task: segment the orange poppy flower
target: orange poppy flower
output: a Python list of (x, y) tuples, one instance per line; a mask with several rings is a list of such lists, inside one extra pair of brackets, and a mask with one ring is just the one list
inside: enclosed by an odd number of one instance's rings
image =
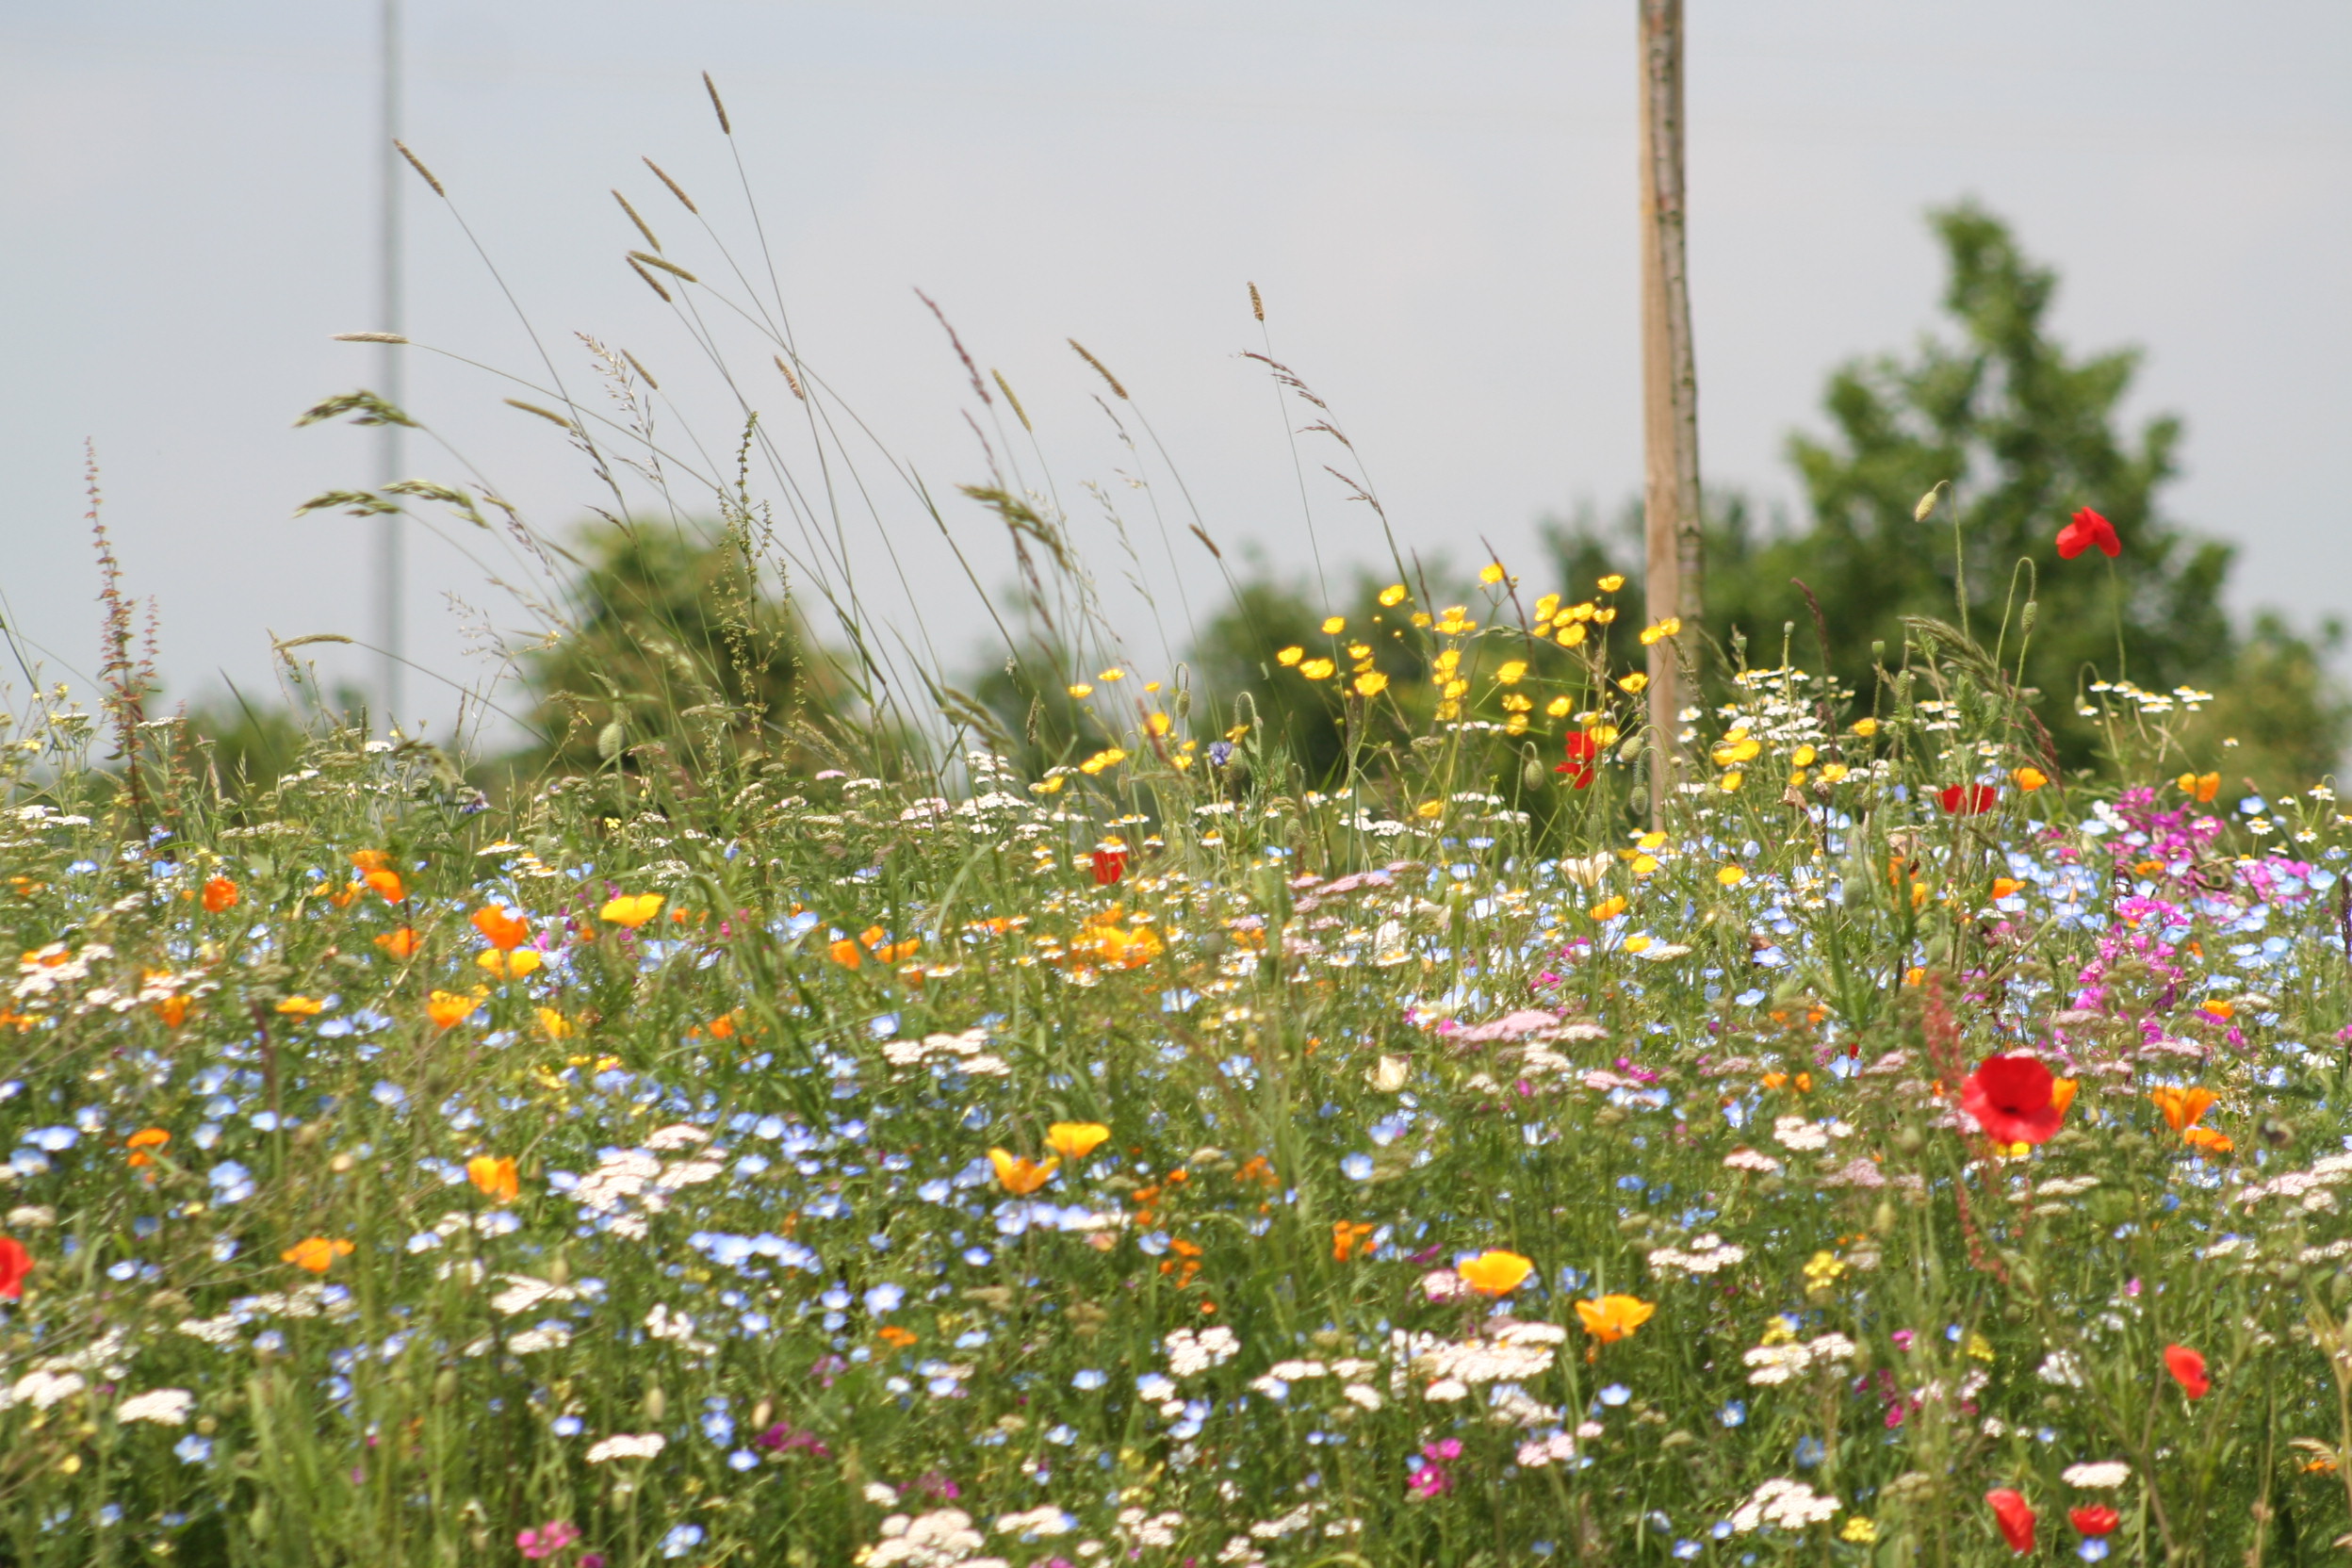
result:
[(1581, 1300), (1576, 1303), (1576, 1311), (1587, 1333), (1603, 1345), (1629, 1337), (1655, 1314), (1656, 1305), (1625, 1295), (1605, 1295), (1594, 1300)]
[(171, 1141), (172, 1135), (169, 1131), (155, 1127), (148, 1127), (136, 1132), (125, 1140), (125, 1147), (130, 1151), (127, 1163), (132, 1168), (152, 1167), (155, 1158), (148, 1151), (160, 1149)]
[(427, 1015), (438, 1029), (448, 1030), (471, 1016), (482, 1000), (481, 993), (467, 994), (435, 989), (431, 993), (427, 1004)]
[(368, 849), (349, 853), (349, 861), (356, 869), (363, 872), (387, 869), (391, 864), (391, 857), (388, 851), (377, 849)]
[(401, 876), (398, 872), (387, 869), (367, 871), (362, 880), (387, 903), (397, 905), (404, 901), (405, 890)]
[(2191, 1126), (2182, 1131), (2183, 1142), (2208, 1155), (2220, 1155), (2231, 1152), (2235, 1144), (2230, 1137), (2213, 1129), (2201, 1126)]
[(403, 926), (391, 932), (375, 936), (372, 941), (396, 959), (407, 959), (417, 950), (420, 939), (413, 927)]
[(495, 1203), (502, 1204), (514, 1201), (518, 1197), (519, 1187), (516, 1162), (513, 1157), (479, 1155), (468, 1160), (466, 1168), (467, 1176), (472, 1184)]
[(1109, 1136), (1109, 1129), (1102, 1124), (1057, 1122), (1049, 1127), (1046, 1143), (1060, 1157), (1074, 1160), (1082, 1160)]
[(1507, 1250), (1490, 1250), (1456, 1266), (1456, 1273), (1462, 1281), (1482, 1295), (1498, 1297), (1509, 1294), (1525, 1282), (1533, 1271), (1533, 1265), (1527, 1257)]
[(2164, 1086), (2151, 1091), (2149, 1098), (2156, 1104), (2171, 1130), (2182, 1131), (2196, 1124), (2206, 1111), (2217, 1102), (2217, 1095), (2200, 1086), (2181, 1087)]
[(1058, 1168), (1059, 1160), (1050, 1158), (1041, 1163), (1034, 1163), (1023, 1157), (1016, 1156), (1001, 1149), (991, 1148), (988, 1156), (1000, 1185), (1014, 1196), (1027, 1196), (1043, 1186)]
[(544, 967), (544, 961), (536, 950), (527, 949), (506, 952), (491, 949), (481, 953), (476, 959), (477, 966), (492, 975), (501, 979), (519, 979), (537, 972)]
[(293, 995), (286, 998), (277, 1004), (274, 1010), (281, 1015), (295, 1017), (314, 1017), (324, 1010), (324, 1003), (318, 999), (302, 995)]
[(885, 1343), (894, 1348), (905, 1348), (917, 1343), (918, 1336), (914, 1332), (896, 1325), (886, 1325), (877, 1330), (877, 1337)]
[(529, 921), (495, 906), (487, 906), (475, 911), (469, 918), (472, 924), (493, 947), (501, 952), (510, 952), (529, 938), (531, 931)]
[(336, 1257), (349, 1255), (355, 1250), (354, 1244), (347, 1239), (312, 1236), (281, 1252), (282, 1261), (318, 1274), (326, 1274)]
[(154, 1004), (155, 1011), (169, 1028), (178, 1028), (185, 1021), (192, 1005), (192, 999), (185, 995), (173, 995), (157, 999)]
[(1332, 1253), (1334, 1261), (1346, 1263), (1361, 1249), (1364, 1249), (1367, 1239), (1376, 1228), (1371, 1222), (1350, 1222), (1342, 1220), (1334, 1222), (1332, 1228)]
[(206, 912), (217, 913), (226, 910), (239, 902), (240, 892), (237, 884), (226, 876), (215, 875), (205, 882), (202, 890), (202, 903)]
[(338, 909), (347, 907), (366, 890), (365, 885), (357, 881), (349, 881), (330, 896), (330, 902)]

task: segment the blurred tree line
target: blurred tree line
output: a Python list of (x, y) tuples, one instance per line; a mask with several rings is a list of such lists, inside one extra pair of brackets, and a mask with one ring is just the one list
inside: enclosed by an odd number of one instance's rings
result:
[[(2181, 423), (2167, 415), (2125, 431), (2119, 412), (2139, 364), (2134, 350), (2074, 357), (2049, 334), (2055, 272), (2027, 258), (2002, 221), (1966, 204), (1931, 215), (1950, 272), (1942, 302), (1955, 335), (1838, 368), (1822, 400), (1830, 431), (1789, 439), (1809, 519), (1760, 522), (1739, 493), (1710, 492), (1706, 584), (1711, 680), (1742, 664), (1821, 666), (1814, 606), (1835, 674), (1869, 701), (1874, 647), (1901, 648), (1906, 615), (1966, 622), (1980, 643), (2017, 647), (2025, 600), (2037, 601), (2024, 678), (2066, 767), (2095, 765), (2099, 732), (2076, 709), (2085, 684), (2122, 674), (2158, 693), (2189, 686), (2215, 695), (2190, 729), (2205, 764), (2278, 788), (2331, 773), (2352, 736), (2352, 705), (2327, 665), (2343, 634), (2332, 619), (2308, 636), (2267, 611), (2240, 621), (2222, 602), (2233, 550), (2166, 519), (2156, 497), (2176, 473)], [(594, 534), (574, 594), (573, 627), (520, 664), (538, 740), (485, 770), (507, 780), (672, 763), (716, 746), (751, 747), (806, 768), (909, 745), (876, 727), (845, 660), (818, 645), (780, 586), (763, 582), (740, 518), (713, 526), (608, 525)], [(1478, 603), (1467, 579), (1424, 584), (1403, 609), (1380, 603), (1381, 580), (1360, 576), (1326, 609), (1302, 585), (1259, 572), (1242, 580), (1187, 652), (1185, 680), (1205, 710), (1192, 727), (1205, 736), (1243, 713), (1310, 785), (1339, 776), (1350, 742), (1373, 755), (1425, 732), (1440, 695), (1425, 638), (1408, 635), (1410, 613), (1427, 597)], [(965, 685), (1033, 773), (1118, 741), (1071, 686), (1087, 676), (1070, 649), (1046, 636), (993, 660)], [(1609, 523), (1592, 513), (1547, 525), (1548, 572), (1525, 573), (1524, 598), (1548, 590), (1590, 599), (1600, 579), (1622, 577), (1623, 619), (1590, 628), (1616, 669), (1639, 665), (1642, 549), (1638, 500)], [(303, 728), (285, 712), (237, 700), (191, 713), (226, 782), (266, 783), (296, 765)], [(1354, 666), (1386, 677), (1386, 702), (1348, 704), (1345, 679), (1310, 682), (1282, 663), (1284, 649), (1363, 647)], [(2059, 560), (2054, 538), (2072, 512), (2087, 505), (2113, 521), (2122, 554)], [(1499, 734), (1483, 764), (1496, 786), (1536, 779), (1531, 741)], [(1914, 515), (1923, 495), (1948, 482), (1932, 516)]]

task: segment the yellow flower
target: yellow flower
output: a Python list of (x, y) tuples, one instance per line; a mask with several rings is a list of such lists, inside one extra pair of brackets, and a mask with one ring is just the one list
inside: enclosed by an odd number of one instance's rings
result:
[(623, 894), (609, 901), (601, 907), (599, 914), (602, 921), (633, 929), (643, 926), (659, 913), (665, 901), (663, 896), (658, 893)]
[(1719, 868), (1715, 875), (1719, 884), (1727, 888), (1735, 886), (1746, 879), (1747, 874), (1740, 865), (1728, 864)]
[(1600, 592), (1612, 594), (1624, 588), (1625, 578), (1621, 574), (1609, 574), (1599, 579), (1595, 585)]
[(1580, 622), (1573, 622), (1562, 627), (1557, 633), (1556, 640), (1559, 645), (1565, 647), (1573, 647), (1580, 645), (1588, 635), (1588, 628)]
[(1059, 1156), (1075, 1161), (1083, 1159), (1110, 1136), (1109, 1129), (1102, 1124), (1086, 1122), (1057, 1122), (1050, 1125), (1045, 1142)]
[(347, 1239), (312, 1236), (281, 1252), (282, 1261), (318, 1274), (326, 1274), (336, 1257), (349, 1255), (355, 1250), (354, 1244)]
[(435, 989), (430, 994), (426, 1009), (429, 1018), (437, 1028), (447, 1030), (463, 1021), (478, 1008), (482, 999), (482, 993), (463, 994)]
[(1860, 1544), (1874, 1544), (1879, 1537), (1874, 1521), (1868, 1516), (1856, 1514), (1850, 1517), (1840, 1531), (1840, 1539), (1849, 1543)]
[(1305, 653), (1302, 646), (1293, 645), (1282, 648), (1276, 656), (1278, 664), (1287, 668), (1298, 664)]
[(1328, 617), (1321, 623), (1320, 629), (1324, 635), (1336, 635), (1345, 630), (1346, 622), (1343, 616), (1333, 615)]
[(1663, 831), (1654, 830), (1641, 835), (1637, 841), (1639, 849), (1647, 852), (1652, 852), (1666, 846), (1669, 841), (1669, 834)]
[(1645, 690), (1649, 682), (1649, 678), (1645, 673), (1636, 672), (1621, 678), (1617, 683), (1621, 689), (1631, 694), (1639, 694)]
[(1661, 640), (1673, 637), (1681, 630), (1681, 623), (1678, 617), (1668, 617), (1643, 629), (1639, 637), (1643, 645), (1651, 645)]
[(1408, 596), (1408, 591), (1404, 584), (1396, 583), (1383, 589), (1378, 596), (1379, 603), (1384, 607), (1393, 607), (1402, 602)]
[(1366, 698), (1377, 696), (1388, 687), (1389, 676), (1377, 671), (1367, 671), (1356, 676), (1352, 686), (1358, 694)]
[(1413, 812), (1416, 816), (1426, 820), (1438, 818), (1444, 811), (1444, 801), (1440, 799), (1432, 799), (1416, 805)]
[(1744, 783), (1744, 775), (1739, 770), (1735, 769), (1723, 774), (1718, 781), (1719, 789), (1725, 793), (1738, 792)]
[(1878, 722), (1873, 718), (1864, 718), (1854, 723), (1850, 727), (1851, 733), (1863, 738), (1874, 736), (1879, 727)]
[(1808, 767), (1816, 760), (1818, 754), (1815, 748), (1809, 745), (1800, 745), (1790, 756), (1791, 766), (1800, 769)]
[(1097, 775), (1125, 760), (1127, 755), (1121, 748), (1111, 747), (1088, 757), (1079, 764), (1080, 771), (1091, 776)]
[(1589, 917), (1597, 923), (1606, 923), (1620, 918), (1626, 912), (1628, 902), (1623, 895), (1609, 897), (1586, 910)]
[(1303, 661), (1298, 667), (1300, 674), (1310, 680), (1321, 680), (1329, 678), (1335, 672), (1336, 666), (1332, 660), (1324, 657)]
[(518, 949), (509, 954), (492, 949), (481, 953), (476, 960), (478, 966), (494, 976), (502, 979), (519, 979), (544, 968), (544, 960), (537, 951), (531, 949)]
[(1593, 1299), (1576, 1302), (1576, 1311), (1587, 1333), (1605, 1345), (1628, 1337), (1654, 1315), (1657, 1306), (1630, 1296), (1611, 1294)]
[(1014, 1196), (1027, 1196), (1044, 1185), (1058, 1168), (1058, 1159), (1049, 1159), (1039, 1164), (1012, 1154), (1001, 1149), (992, 1148), (988, 1154), (1000, 1185)]
[(1817, 776), (1820, 781), (1825, 783), (1836, 783), (1841, 781), (1848, 776), (1850, 771), (1846, 764), (1839, 762), (1833, 762), (1822, 765)]
[(2220, 783), (2220, 775), (2216, 772), (2201, 775), (2183, 773), (2176, 781), (2178, 788), (2200, 803), (2210, 803), (2216, 795)]
[(1125, 678), (1126, 671), (1117, 668), (1113, 668), (1099, 672), (1097, 678), (1104, 683), (1114, 683)]
[(1605, 626), (1613, 623), (1620, 612), (1616, 607), (1605, 609), (1595, 609), (1592, 613), (1592, 620), (1597, 624)]
[(1654, 874), (1660, 868), (1660, 863), (1655, 857), (1645, 853), (1638, 856), (1630, 862), (1630, 869), (1635, 875), (1645, 877)]
[(1528, 667), (1526, 661), (1512, 660), (1506, 662), (1498, 667), (1495, 673), (1495, 680), (1501, 685), (1513, 685), (1523, 679)]
[(1074, 699), (1082, 699), (1092, 694), (1093, 688), (1091, 684), (1082, 682), (1070, 685), (1067, 689), (1069, 695)]
[(1367, 643), (1352, 643), (1347, 649), (1349, 659), (1360, 660), (1369, 659), (1373, 650)]
[(1480, 570), (1479, 578), (1480, 583), (1491, 586), (1502, 582), (1507, 575), (1504, 567), (1498, 563), (1492, 563)]
[(320, 1000), (302, 995), (293, 995), (286, 998), (276, 1004), (275, 1010), (278, 1014), (299, 1017), (315, 1017), (324, 1009), (324, 1003)]
[(1645, 933), (1626, 938), (1623, 943), (1623, 950), (1629, 955), (1637, 955), (1645, 951), (1654, 944), (1655, 939)]
[(1539, 619), (1549, 620), (1556, 614), (1562, 596), (1555, 593), (1543, 595), (1536, 602), (1535, 610)]
[(1428, 628), (1431, 623), (1431, 618), (1427, 612), (1413, 612), (1411, 616), (1411, 624), (1417, 628)]
[(1571, 699), (1565, 696), (1559, 696), (1546, 704), (1544, 710), (1547, 715), (1554, 718), (1563, 717), (1569, 713), (1573, 706)]
[(1828, 1290), (1846, 1271), (1847, 1266), (1833, 1253), (1824, 1250), (1816, 1252), (1803, 1267), (1806, 1292), (1816, 1294)]
[(502, 1204), (514, 1201), (520, 1192), (515, 1160), (512, 1157), (496, 1157), (484, 1154), (469, 1159), (465, 1169), (471, 1184), (495, 1203)]
[(2015, 770), (2012, 775), (2013, 779), (2020, 791), (2031, 792), (2045, 787), (2049, 781), (2048, 776), (2039, 770), (2029, 765)]
[(577, 1025), (556, 1008), (543, 1006), (536, 1009), (536, 1017), (542, 1030), (551, 1040), (559, 1040), (570, 1037), (577, 1034)]
[(1512, 1292), (1534, 1272), (1531, 1260), (1509, 1250), (1489, 1250), (1456, 1266), (1456, 1273), (1462, 1281), (1482, 1295), (1498, 1297)]
[(1168, 734), (1172, 727), (1172, 721), (1169, 715), (1163, 711), (1153, 711), (1146, 716), (1146, 728), (1150, 734), (1156, 737), (1163, 737)]

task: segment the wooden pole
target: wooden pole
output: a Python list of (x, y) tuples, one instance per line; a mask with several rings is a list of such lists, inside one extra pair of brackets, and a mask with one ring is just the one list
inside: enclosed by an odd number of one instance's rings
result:
[(1658, 825), (1680, 760), (1678, 740), (1684, 698), (1677, 647), (1693, 645), (1703, 605), (1702, 521), (1697, 444), (1695, 368), (1687, 283), (1682, 0), (1638, 0), (1641, 38), (1640, 178), (1645, 470), (1646, 619), (1652, 625), (1678, 617), (1682, 630), (1648, 646), (1648, 698), (1653, 747), (1649, 775), (1653, 826)]

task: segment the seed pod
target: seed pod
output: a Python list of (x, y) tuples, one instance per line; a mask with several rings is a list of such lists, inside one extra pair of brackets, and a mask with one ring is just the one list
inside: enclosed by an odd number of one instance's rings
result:
[(610, 762), (620, 754), (626, 740), (626, 723), (620, 719), (614, 719), (600, 729), (597, 736), (596, 746), (599, 759)]
[(752, 1412), (750, 1424), (753, 1429), (764, 1430), (771, 1423), (774, 1415), (774, 1405), (772, 1400), (763, 1397), (755, 1406)]
[(2037, 615), (2038, 604), (2036, 600), (2029, 599), (2023, 607), (2021, 617), (2021, 630), (2029, 634), (2034, 629)]
[(647, 1386), (643, 1401), (643, 1412), (648, 1424), (658, 1427), (663, 1420), (666, 1409), (665, 1396), (658, 1383)]

